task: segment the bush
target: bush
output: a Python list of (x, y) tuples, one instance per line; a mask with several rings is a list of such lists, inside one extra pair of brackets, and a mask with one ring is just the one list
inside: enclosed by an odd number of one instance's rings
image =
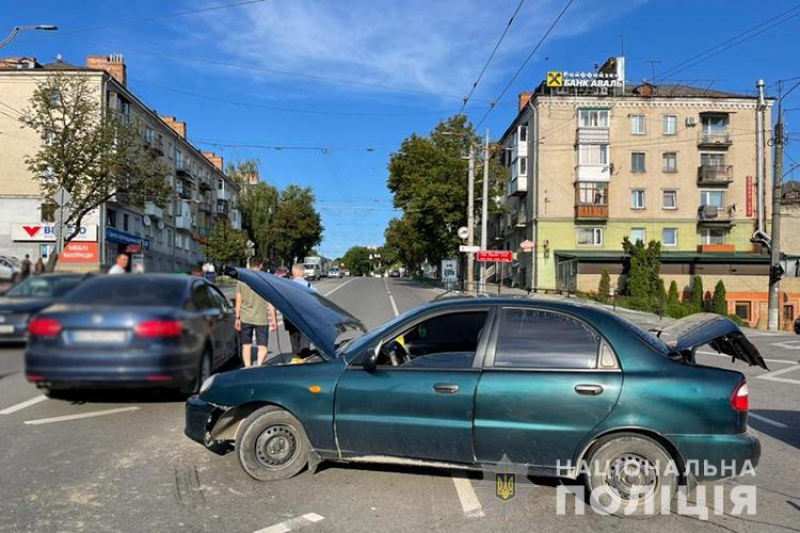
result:
[(704, 295), (703, 282), (701, 276), (695, 276), (693, 279), (690, 296), (689, 303), (699, 310), (705, 310), (704, 299)]
[(677, 284), (674, 279), (670, 284), (668, 293), (667, 298), (667, 304), (669, 305), (680, 304), (680, 297), (678, 288)]
[(712, 305), (711, 312), (725, 316), (728, 316), (728, 308), (726, 296), (726, 290), (723, 282), (721, 279), (715, 286), (712, 298)]
[(602, 272), (598, 288), (598, 300), (602, 302), (608, 302), (610, 295), (610, 275), (608, 271), (604, 269)]
[(738, 315), (734, 314), (728, 314), (727, 316), (739, 326), (745, 326), (747, 325)]
[(685, 305), (678, 302), (674, 303), (668, 304), (666, 308), (665, 315), (671, 318), (680, 319), (691, 314), (690, 309)]

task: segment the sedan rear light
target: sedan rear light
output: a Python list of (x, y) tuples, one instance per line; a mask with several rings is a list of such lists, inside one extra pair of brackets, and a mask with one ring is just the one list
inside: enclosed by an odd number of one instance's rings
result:
[(56, 320), (51, 318), (35, 318), (29, 322), (28, 329), (28, 333), (30, 337), (54, 337), (60, 333), (63, 328), (62, 324)]
[(731, 397), (731, 405), (735, 411), (745, 412), (749, 410), (749, 394), (747, 382), (743, 380), (734, 391)]
[(183, 326), (181, 322), (172, 320), (149, 320), (141, 323), (135, 326), (134, 331), (137, 336), (143, 338), (163, 338), (180, 336), (183, 332)]

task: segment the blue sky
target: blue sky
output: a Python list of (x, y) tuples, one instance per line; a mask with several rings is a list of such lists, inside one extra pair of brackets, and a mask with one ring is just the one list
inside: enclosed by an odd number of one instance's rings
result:
[[(519, 0), (454, 0), (446, 2), (419, 0), (270, 0), (167, 19), (159, 16), (229, 3), (235, 0), (191, 1), (6, 1), (0, 2), (4, 16), (0, 34), (22, 24), (57, 24), (60, 32), (26, 32), (2, 51), (1, 56), (34, 56), (47, 63), (60, 54), (69, 62), (82, 64), (88, 54), (124, 53), (131, 88), (158, 113), (173, 115), (188, 122), (188, 136), (197, 146), (222, 154), (227, 161), (253, 157), (260, 159), (263, 179), (279, 187), (292, 183), (314, 187), (325, 227), (322, 252), (331, 257), (341, 256), (349, 246), (380, 244), (387, 221), (396, 216), (386, 184), (388, 157), (411, 132), (426, 134), (437, 122), (459, 111), (460, 105)], [(800, 2), (783, 0), (760, 3), (742, 0), (577, 0), (483, 125), (499, 136), (515, 115), (517, 93), (534, 88), (549, 70), (590, 70), (593, 64), (620, 53), (622, 34), (629, 81), (652, 77), (652, 59), (657, 75), (685, 62), (717, 44), (793, 8), (790, 19), (755, 36), (741, 44), (668, 77), (722, 89), (753, 93), (756, 78), (764, 78), (773, 95), (775, 80), (800, 76), (800, 63), (795, 55), (800, 27)], [(565, 3), (561, 0), (526, 0), (465, 112), (478, 121)], [(784, 103), (788, 109), (800, 107), (800, 88)], [(800, 151), (788, 144), (788, 155), (800, 161)], [(787, 113), (790, 132), (794, 118), (800, 119), (800, 111)]]

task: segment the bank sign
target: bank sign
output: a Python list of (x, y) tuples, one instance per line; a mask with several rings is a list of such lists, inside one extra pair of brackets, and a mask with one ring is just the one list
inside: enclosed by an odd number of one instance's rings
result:
[(618, 78), (615, 73), (593, 72), (548, 71), (546, 79), (546, 85), (551, 88), (572, 87), (624, 87), (624, 81)]
[[(56, 242), (54, 224), (46, 223), (33, 223), (31, 224), (18, 224), (12, 225), (11, 232), (13, 241), (22, 242)], [(98, 237), (97, 224), (88, 224), (80, 227), (80, 231), (73, 240), (77, 242), (97, 242)], [(69, 236), (75, 227), (68, 227), (65, 232), (65, 236)]]

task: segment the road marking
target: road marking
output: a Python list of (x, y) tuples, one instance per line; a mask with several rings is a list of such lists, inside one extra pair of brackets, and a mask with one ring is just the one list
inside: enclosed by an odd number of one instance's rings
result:
[(800, 349), (800, 341), (796, 340), (791, 340), (793, 341), (788, 341), (772, 343), (772, 345), (777, 347), (789, 350), (796, 350)]
[(749, 416), (755, 419), (778, 428), (788, 428), (787, 425), (769, 418), (750, 412)]
[(388, 284), (388, 279), (384, 278), (385, 285), (387, 294), (389, 298), (392, 308), (395, 317), (399, 316), (399, 311)]
[(483, 517), (484, 515), (481, 504), (475, 491), (469, 479), (460, 475), (459, 473), (454, 473), (452, 477), (464, 514), (468, 517)]
[(253, 533), (284, 533), (308, 526), (323, 520), (324, 517), (315, 513), (308, 513), (298, 517), (296, 517), (280, 523), (259, 530)]
[[(697, 350), (696, 354), (711, 355), (719, 357), (723, 357), (728, 359), (732, 357), (731, 356), (724, 354), (709, 351)], [(778, 359), (769, 359), (765, 358), (764, 361), (774, 363), (780, 363), (792, 365), (796, 365), (795, 361), (790, 361)]]
[(18, 411), (30, 406), (44, 401), (48, 399), (45, 395), (39, 396), (12, 406), (0, 411), (0, 415), (6, 415), (11, 414)]
[(786, 378), (776, 377), (784, 374), (790, 372), (800, 369), (800, 365), (795, 364), (795, 365), (776, 371), (768, 373), (763, 375), (757, 376), (758, 379), (762, 379), (776, 382), (796, 384), (800, 384), (800, 380), (790, 379)]
[(119, 413), (133, 411), (141, 409), (137, 406), (131, 406), (133, 407), (128, 407), (98, 411), (87, 413), (40, 419), (24, 421), (24, 424), (31, 425), (36, 425), (59, 422), (103, 416)]
[(355, 280), (357, 278), (352, 278), (347, 281), (336, 287), (330, 291), (322, 295), (326, 297)]

